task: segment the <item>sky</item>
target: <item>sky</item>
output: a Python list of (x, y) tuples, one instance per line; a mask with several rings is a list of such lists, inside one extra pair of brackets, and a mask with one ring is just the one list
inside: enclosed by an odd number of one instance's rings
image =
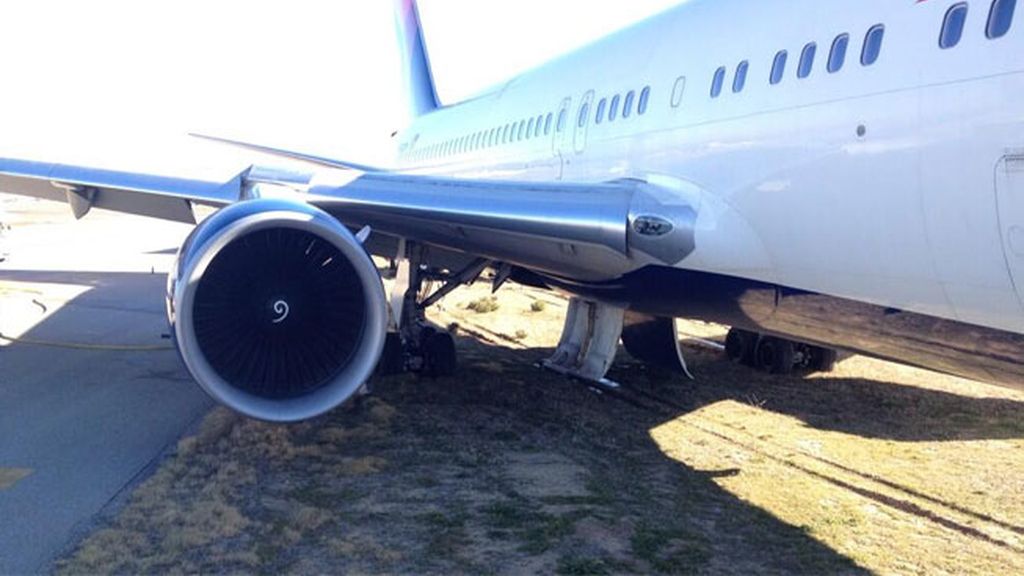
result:
[[(214, 177), (251, 162), (249, 155), (186, 137), (187, 132), (207, 133), (371, 164), (386, 163), (391, 153), (390, 134), (406, 122), (391, 0), (279, 1), (185, 0), (140, 2), (136, 0), (34, 0), (30, 2), (0, 2), (0, 156), (57, 161), (109, 168)], [(443, 103), (457, 102), (543, 62), (672, 6), (681, 0), (419, 0), (434, 77)]]

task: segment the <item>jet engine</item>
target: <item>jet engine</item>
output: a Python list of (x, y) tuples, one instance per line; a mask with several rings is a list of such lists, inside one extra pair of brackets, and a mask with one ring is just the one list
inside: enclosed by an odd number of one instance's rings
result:
[(382, 353), (389, 315), (382, 283), (374, 263), (354, 235), (330, 215), (305, 203), (274, 199), (258, 199), (237, 203), (218, 211), (195, 228), (181, 248), (168, 281), (167, 309), (177, 349), (192, 376), (214, 399), (243, 414), (263, 420), (285, 422), (310, 418), (331, 410), (355, 394), (372, 373)]

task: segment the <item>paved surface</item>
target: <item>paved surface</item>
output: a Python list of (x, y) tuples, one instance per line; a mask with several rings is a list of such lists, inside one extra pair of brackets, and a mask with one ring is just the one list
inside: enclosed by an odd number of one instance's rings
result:
[(161, 453), (210, 408), (211, 402), (190, 379), (164, 336), (167, 331), (163, 300), (166, 271), (190, 227), (99, 212), (75, 223), (64, 206), (0, 195), (0, 220), (13, 226), (7, 237), (8, 260), (0, 264), (0, 333), (27, 341), (81, 345), (78, 349), (0, 340), (0, 574), (44, 572), (57, 554), (85, 529), (106, 504), (134, 482)]

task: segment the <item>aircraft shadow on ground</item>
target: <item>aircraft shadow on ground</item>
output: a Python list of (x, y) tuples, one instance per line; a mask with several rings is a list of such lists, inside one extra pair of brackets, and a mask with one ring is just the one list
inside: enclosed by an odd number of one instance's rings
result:
[[(709, 509), (739, 530), (741, 526), (756, 527), (755, 532), (735, 542), (735, 546), (748, 548), (752, 558), (764, 553), (764, 558), (790, 558), (783, 564), (786, 569), (860, 571), (852, 562), (811, 537), (802, 529), (785, 524), (768, 513), (744, 503), (715, 486), (712, 474), (673, 464), (673, 483), (685, 484), (687, 493), (701, 496), (693, 505)], [(162, 280), (150, 274), (111, 273), (47, 272), (0, 270), (0, 281), (72, 284), (90, 286), (89, 290), (54, 312), (23, 336), (32, 340), (73, 340), (82, 337), (83, 309), (96, 322), (101, 322), (106, 310), (124, 306), (127, 298), (141, 303), (136, 307), (152, 319), (147, 328), (157, 340), (156, 331), (166, 331), (166, 325), (156, 316), (162, 313)], [(586, 399), (593, 395), (556, 376), (544, 374), (526, 363), (520, 368), (524, 374), (540, 374), (569, 396), (562, 399), (536, 395), (537, 386), (504, 386), (500, 380), (488, 379), (487, 389), (443, 386), (454, 395), (437, 394), (439, 387), (415, 385), (400, 395), (385, 382), (380, 386), (382, 395), (397, 405), (421, 400), (424, 393), (430, 400), (415, 409), (442, 409), (446, 406), (480, 403), (484, 410), (507, 411), (509, 417), (538, 422), (538, 427), (556, 411), (564, 423), (566, 415), (573, 415), (580, 397)], [(187, 373), (177, 360), (169, 361), (166, 353), (153, 356), (134, 356), (125, 361), (134, 365), (152, 363), (152, 370), (178, 382), (186, 381)], [(646, 435), (646, 430), (657, 422), (652, 415), (650, 420), (630, 421), (627, 428), (635, 431), (639, 446), (619, 446), (615, 449), (641, 450), (657, 461), (668, 463)], [(48, 384), (54, 389), (40, 392), (70, 402), (88, 402), (89, 387), (79, 382), (63, 381)], [(22, 362), (38, 362), (39, 346), (15, 343), (2, 350), (7, 367)], [(53, 365), (61, 365), (63, 357), (87, 354), (80, 349), (47, 348), (46, 356)], [(615, 451), (608, 451), (597, 465), (612, 471), (616, 468)], [(511, 360), (529, 362), (531, 354), (497, 349), (498, 354), (512, 353)], [(702, 541), (721, 539), (737, 540), (736, 534), (700, 534)], [(470, 377), (474, 362), (468, 358), (464, 364), (467, 380), (484, 381)], [(617, 444), (625, 440), (615, 432), (607, 439)], [(138, 291), (150, 291), (150, 295), (140, 299)], [(96, 466), (103, 466), (102, 455), (97, 455)], [(117, 446), (109, 446), (109, 454), (117, 454)], [(156, 406), (170, 400), (154, 399)], [(599, 409), (615, 410), (609, 405)]]
[[(728, 542), (730, 547), (784, 571), (862, 571), (851, 560), (813, 538), (805, 529), (787, 524), (770, 513), (737, 498), (716, 484), (716, 477), (734, 474), (735, 470), (699, 471), (664, 455), (648, 432), (672, 418), (726, 399), (748, 403), (755, 394), (764, 409), (796, 417), (813, 427), (866, 437), (910, 441), (961, 439), (1020, 438), (1019, 422), (1024, 421), (1024, 404), (1007, 400), (969, 397), (863, 379), (830, 378), (774, 380), (705, 354), (692, 364), (698, 383), (677, 377), (651, 378), (641, 365), (627, 361), (618, 364), (611, 376), (672, 401), (672, 413), (643, 410), (594, 393), (557, 375), (540, 371), (531, 364), (551, 354), (548, 348), (513, 350), (474, 336), (459, 336), (462, 372), (453, 379), (442, 379), (432, 383), (423, 379), (383, 379), (375, 385), (380, 396), (397, 405), (414, 404), (416, 410), (480, 409), (552, 434), (560, 449), (575, 459), (588, 460), (628, 499), (645, 484), (645, 474), (665, 475), (672, 492), (684, 495), (674, 512), (696, 537), (706, 542)], [(0, 269), (0, 281), (79, 284), (91, 289), (24, 334), (27, 339), (51, 340), (80, 335), (81, 309), (94, 310), (93, 321), (101, 322), (104, 311), (122, 309), (127, 298), (141, 302), (135, 311), (153, 316), (146, 328), (156, 340), (168, 327), (158, 316), (163, 314), (163, 277), (151, 274), (12, 271)], [(189, 378), (178, 360), (162, 353), (154, 357), (136, 356), (125, 361), (133, 365), (152, 363), (152, 375), (183, 383)], [(38, 351), (33, 344), (13, 344), (2, 351), (7, 365), (18, 364), (19, 354), (38, 362)], [(52, 389), (46, 393), (70, 402), (87, 401), (88, 389), (65, 395)], [(83, 353), (54, 347), (48, 357), (56, 366), (63, 356)], [(638, 468), (623, 464), (620, 454), (639, 454)], [(985, 427), (971, 427), (974, 419), (986, 419)], [(55, 383), (56, 387), (75, 387), (75, 382)], [(881, 502), (895, 507), (906, 503)], [(150, 294), (140, 300), (139, 290)]]
[[(816, 429), (839, 432), (864, 438), (916, 442), (1024, 438), (1024, 403), (1005, 399), (972, 397), (864, 378), (778, 377), (761, 374), (734, 364), (713, 351), (689, 349), (694, 381), (648, 368), (621, 353), (608, 377), (623, 385), (623, 392), (590, 394), (604, 406), (597, 408), (630, 420), (629, 434), (651, 431), (668, 421), (726, 400), (753, 405), (764, 410), (796, 418)], [(807, 454), (814, 465), (780, 455), (757, 436), (772, 430), (728, 429), (724, 434), (695, 426), (740, 450), (745, 451), (881, 505), (1008, 550), (1021, 551), (973, 527), (974, 520), (1024, 535), (1024, 526), (1002, 520), (889, 479), (871, 470), (862, 470), (838, 460)], [(552, 355), (552, 348), (498, 349), (488, 341), (493, 334), (478, 334), (460, 339), (461, 349), (485, 349), (477, 354), (489, 362), (504, 354), (517, 356), (524, 367)], [(672, 459), (689, 479), (684, 484), (698, 478), (712, 501), (722, 494), (713, 478), (732, 475), (739, 470), (698, 471)], [(559, 375), (538, 375), (520, 375), (517, 379), (534, 387), (552, 385), (557, 391), (569, 382)], [(738, 500), (729, 503), (738, 516), (766, 513)], [(577, 407), (582, 418), (594, 414), (577, 401), (567, 401), (571, 405), (560, 416), (571, 417)], [(797, 538), (801, 530), (785, 524), (779, 538)], [(510, 391), (510, 410), (521, 411), (519, 395)], [(648, 450), (662, 451), (650, 438), (636, 440)], [(971, 523), (956, 519), (956, 514), (973, 518)], [(751, 520), (755, 526), (767, 521), (759, 516)], [(576, 388), (587, 389), (586, 384), (576, 383)], [(542, 411), (542, 407), (535, 405), (529, 410)], [(465, 369), (473, 370), (473, 358)], [(502, 394), (491, 389), (485, 395)], [(551, 390), (540, 393), (550, 397)]]

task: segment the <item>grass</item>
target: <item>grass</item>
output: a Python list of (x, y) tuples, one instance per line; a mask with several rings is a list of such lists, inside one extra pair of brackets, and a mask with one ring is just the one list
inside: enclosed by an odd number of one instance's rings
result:
[(426, 541), (426, 555), (435, 560), (457, 560), (460, 553), (469, 542), (466, 524), (468, 519), (466, 512), (458, 511), (448, 514), (438, 511), (422, 514), (419, 519), (427, 528)]
[(467, 305), (467, 309), (468, 309), (479, 314), (484, 314), (497, 311), (500, 307), (496, 296), (486, 296), (478, 299), (474, 300)]
[[(131, 497), (125, 507), (88, 537), (56, 568), (63, 573), (241, 572), (246, 573), (463, 573), (654, 574), (722, 573), (835, 574), (897, 573), (1024, 574), (1024, 394), (859, 358), (843, 361), (834, 374), (775, 379), (734, 365), (714, 353), (684, 348), (696, 381), (651, 373), (622, 355), (611, 376), (629, 387), (671, 400), (679, 409), (645, 410), (532, 367), (549, 354), (560, 333), (557, 314), (536, 314), (529, 304), (535, 292), (507, 285), (501, 312), (480, 314), (459, 303), (433, 319), (444, 325), (457, 322), (470, 335), (459, 338), (461, 372), (452, 378), (425, 381), (408, 374), (375, 381), (375, 396), (358, 409), (341, 409), (308, 424), (277, 426), (249, 421), (218, 410)], [(492, 299), (483, 286), (471, 290), (467, 302)], [(528, 325), (529, 336), (521, 341), (500, 337)], [(705, 336), (716, 327), (693, 325)]]
[(634, 533), (631, 539), (631, 548), (636, 557), (643, 560), (657, 572), (671, 574), (687, 574), (697, 572), (707, 564), (711, 555), (706, 542), (696, 535), (682, 533), (677, 530), (658, 528), (642, 525)]
[(575, 522), (587, 513), (575, 512), (562, 515), (550, 514), (539, 510), (533, 502), (518, 499), (495, 502), (483, 508), (482, 512), (490, 536), (496, 539), (504, 540), (511, 537), (519, 542), (519, 550), (530, 555), (542, 554), (553, 548), (574, 532)]
[(567, 556), (559, 559), (556, 571), (557, 574), (565, 576), (598, 576), (611, 574), (615, 566), (603, 559), (597, 558), (583, 558), (571, 556)]

